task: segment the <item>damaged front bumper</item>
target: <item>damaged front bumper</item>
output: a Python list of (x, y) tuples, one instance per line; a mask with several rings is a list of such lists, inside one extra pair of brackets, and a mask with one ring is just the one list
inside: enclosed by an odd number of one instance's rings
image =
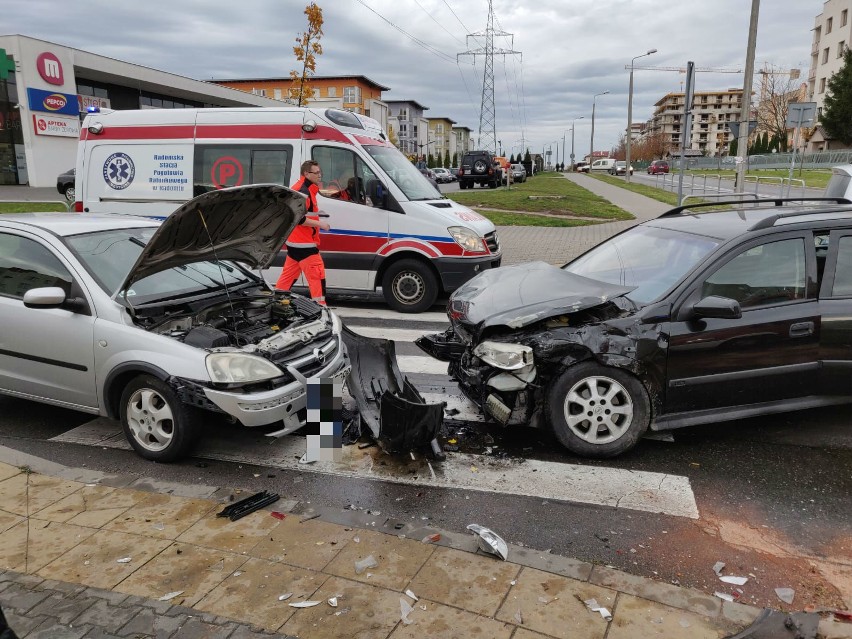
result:
[(372, 436), (384, 450), (390, 453), (404, 453), (414, 449), (429, 446), (436, 457), (444, 457), (437, 439), (443, 420), (445, 403), (427, 403), (408, 379), (400, 373), (396, 360), (394, 343), (388, 340), (364, 337), (344, 327), (342, 335), (348, 351), (352, 366), (349, 378), (349, 391), (357, 403), (362, 424), (368, 427)]
[[(531, 423), (533, 400), (531, 395), (537, 375), (531, 350), (518, 345), (484, 342), (471, 350), (450, 328), (444, 333), (425, 335), (415, 341), (418, 347), (436, 359), (449, 362), (449, 374), (457, 381), (462, 392), (478, 407), (482, 414), (503, 425)], [(482, 349), (487, 344), (508, 351), (524, 349), (529, 351), (524, 360), (508, 368), (493, 366)]]

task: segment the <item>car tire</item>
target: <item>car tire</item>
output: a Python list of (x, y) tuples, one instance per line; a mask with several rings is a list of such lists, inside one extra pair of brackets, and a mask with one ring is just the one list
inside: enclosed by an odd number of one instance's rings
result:
[(138, 454), (145, 459), (161, 462), (171, 462), (185, 456), (197, 441), (200, 418), (198, 409), (185, 405), (166, 383), (150, 375), (140, 375), (132, 380), (122, 392), (119, 409), (121, 422), (127, 440)]
[(474, 172), (482, 174), (487, 170), (487, 163), (483, 160), (476, 160), (473, 166)]
[(384, 274), (382, 280), (382, 291), (387, 304), (394, 310), (404, 313), (420, 313), (431, 307), (437, 298), (439, 291), (439, 286), (437, 278), (429, 266), (416, 259), (403, 259), (390, 266)]
[(551, 428), (558, 441), (569, 450), (584, 457), (607, 458), (621, 454), (633, 448), (650, 425), (650, 401), (647, 391), (638, 379), (621, 369), (603, 366), (593, 362), (583, 362), (571, 367), (553, 381), (548, 392), (547, 414)]
[(74, 186), (68, 186), (64, 192), (64, 196), (67, 202), (74, 202), (76, 193)]
[(498, 184), (497, 180), (493, 180), (487, 185), (492, 189), (496, 189), (498, 185)]

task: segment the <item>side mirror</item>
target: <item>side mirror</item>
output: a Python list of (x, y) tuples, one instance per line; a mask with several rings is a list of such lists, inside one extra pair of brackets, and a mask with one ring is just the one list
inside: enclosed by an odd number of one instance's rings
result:
[(387, 207), (387, 200), (388, 190), (382, 182), (378, 180), (369, 180), (367, 184), (367, 195), (373, 203), (375, 207), (386, 209)]
[(708, 296), (694, 304), (692, 308), (695, 314), (699, 317), (723, 319), (738, 319), (742, 317), (742, 312), (739, 302), (733, 299), (717, 296)]
[(88, 312), (88, 305), (84, 298), (76, 297), (67, 297), (65, 291), (59, 287), (43, 287), (28, 290), (24, 295), (23, 300), (24, 306), (28, 308), (64, 308), (72, 312)]

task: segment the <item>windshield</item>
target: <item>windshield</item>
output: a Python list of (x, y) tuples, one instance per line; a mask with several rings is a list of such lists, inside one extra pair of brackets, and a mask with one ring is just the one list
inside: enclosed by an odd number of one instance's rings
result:
[[(65, 240), (89, 272), (109, 295), (114, 295), (124, 281), (145, 246), (157, 229), (152, 227), (103, 231), (72, 236)], [(161, 299), (190, 295), (205, 291), (223, 289), (223, 282), (229, 286), (255, 281), (254, 277), (229, 261), (200, 261), (185, 266), (175, 267), (149, 276), (134, 283), (126, 295), (135, 305)]]
[(589, 278), (613, 284), (637, 287), (626, 296), (637, 304), (645, 304), (656, 300), (681, 280), (692, 268), (718, 245), (717, 241), (704, 237), (676, 231), (648, 226), (638, 226), (605, 242), (563, 267), (567, 271)]
[(369, 154), (379, 165), (410, 201), (419, 200), (433, 200), (444, 198), (441, 194), (423, 174), (401, 153), (396, 148), (374, 145), (366, 145), (365, 148)]

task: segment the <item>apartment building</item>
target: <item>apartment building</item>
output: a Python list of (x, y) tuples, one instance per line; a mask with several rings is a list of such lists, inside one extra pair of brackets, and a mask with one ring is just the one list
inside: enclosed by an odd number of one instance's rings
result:
[(648, 123), (646, 135), (650, 135), (662, 133), (669, 142), (669, 153), (673, 155), (679, 154), (683, 136), (687, 136), (685, 148), (699, 151), (705, 156), (726, 155), (729, 144), (733, 137), (729, 127), (729, 122), (738, 122), (742, 103), (742, 89), (733, 88), (721, 91), (696, 92), (694, 96), (691, 132), (684, 131), (684, 108), (685, 96), (683, 92), (669, 93), (656, 102), (653, 117)]
[(452, 126), (452, 132), (455, 138), (455, 148), (450, 153), (452, 159), (453, 153), (457, 153), (459, 161), (464, 153), (474, 150), (473, 140), (472, 136), (473, 130), (465, 126)]
[(823, 5), (823, 11), (815, 17), (811, 54), (811, 61), (808, 78), (808, 92), (809, 100), (817, 103), (818, 119), (822, 109), (829, 78), (842, 67), (844, 53), (852, 38), (852, 25), (849, 20), (852, 7), (852, 0), (826, 0)]
[[(338, 76), (315, 76), (309, 79), (314, 94), (309, 100), (307, 106), (324, 106), (341, 108), (375, 118), (386, 130), (388, 122), (388, 107), (382, 99), (382, 92), (391, 89), (362, 75), (342, 75)], [(259, 96), (280, 100), (287, 101), (290, 89), (294, 84), (290, 77), (280, 78), (248, 78), (211, 80), (212, 83), (239, 90)]]
[(428, 118), (429, 136), (428, 140), (429, 144), (428, 150), (424, 154), (431, 153), (434, 157), (443, 159), (448, 151), (451, 160), (456, 151), (455, 144), (455, 137), (453, 134), (453, 126), (457, 122), (447, 117)]
[(419, 155), (425, 151), (428, 140), (428, 119), (424, 117), (424, 112), (430, 108), (423, 105), (414, 100), (386, 100), (389, 112), (389, 124), (393, 126), (400, 151), (409, 156)]

